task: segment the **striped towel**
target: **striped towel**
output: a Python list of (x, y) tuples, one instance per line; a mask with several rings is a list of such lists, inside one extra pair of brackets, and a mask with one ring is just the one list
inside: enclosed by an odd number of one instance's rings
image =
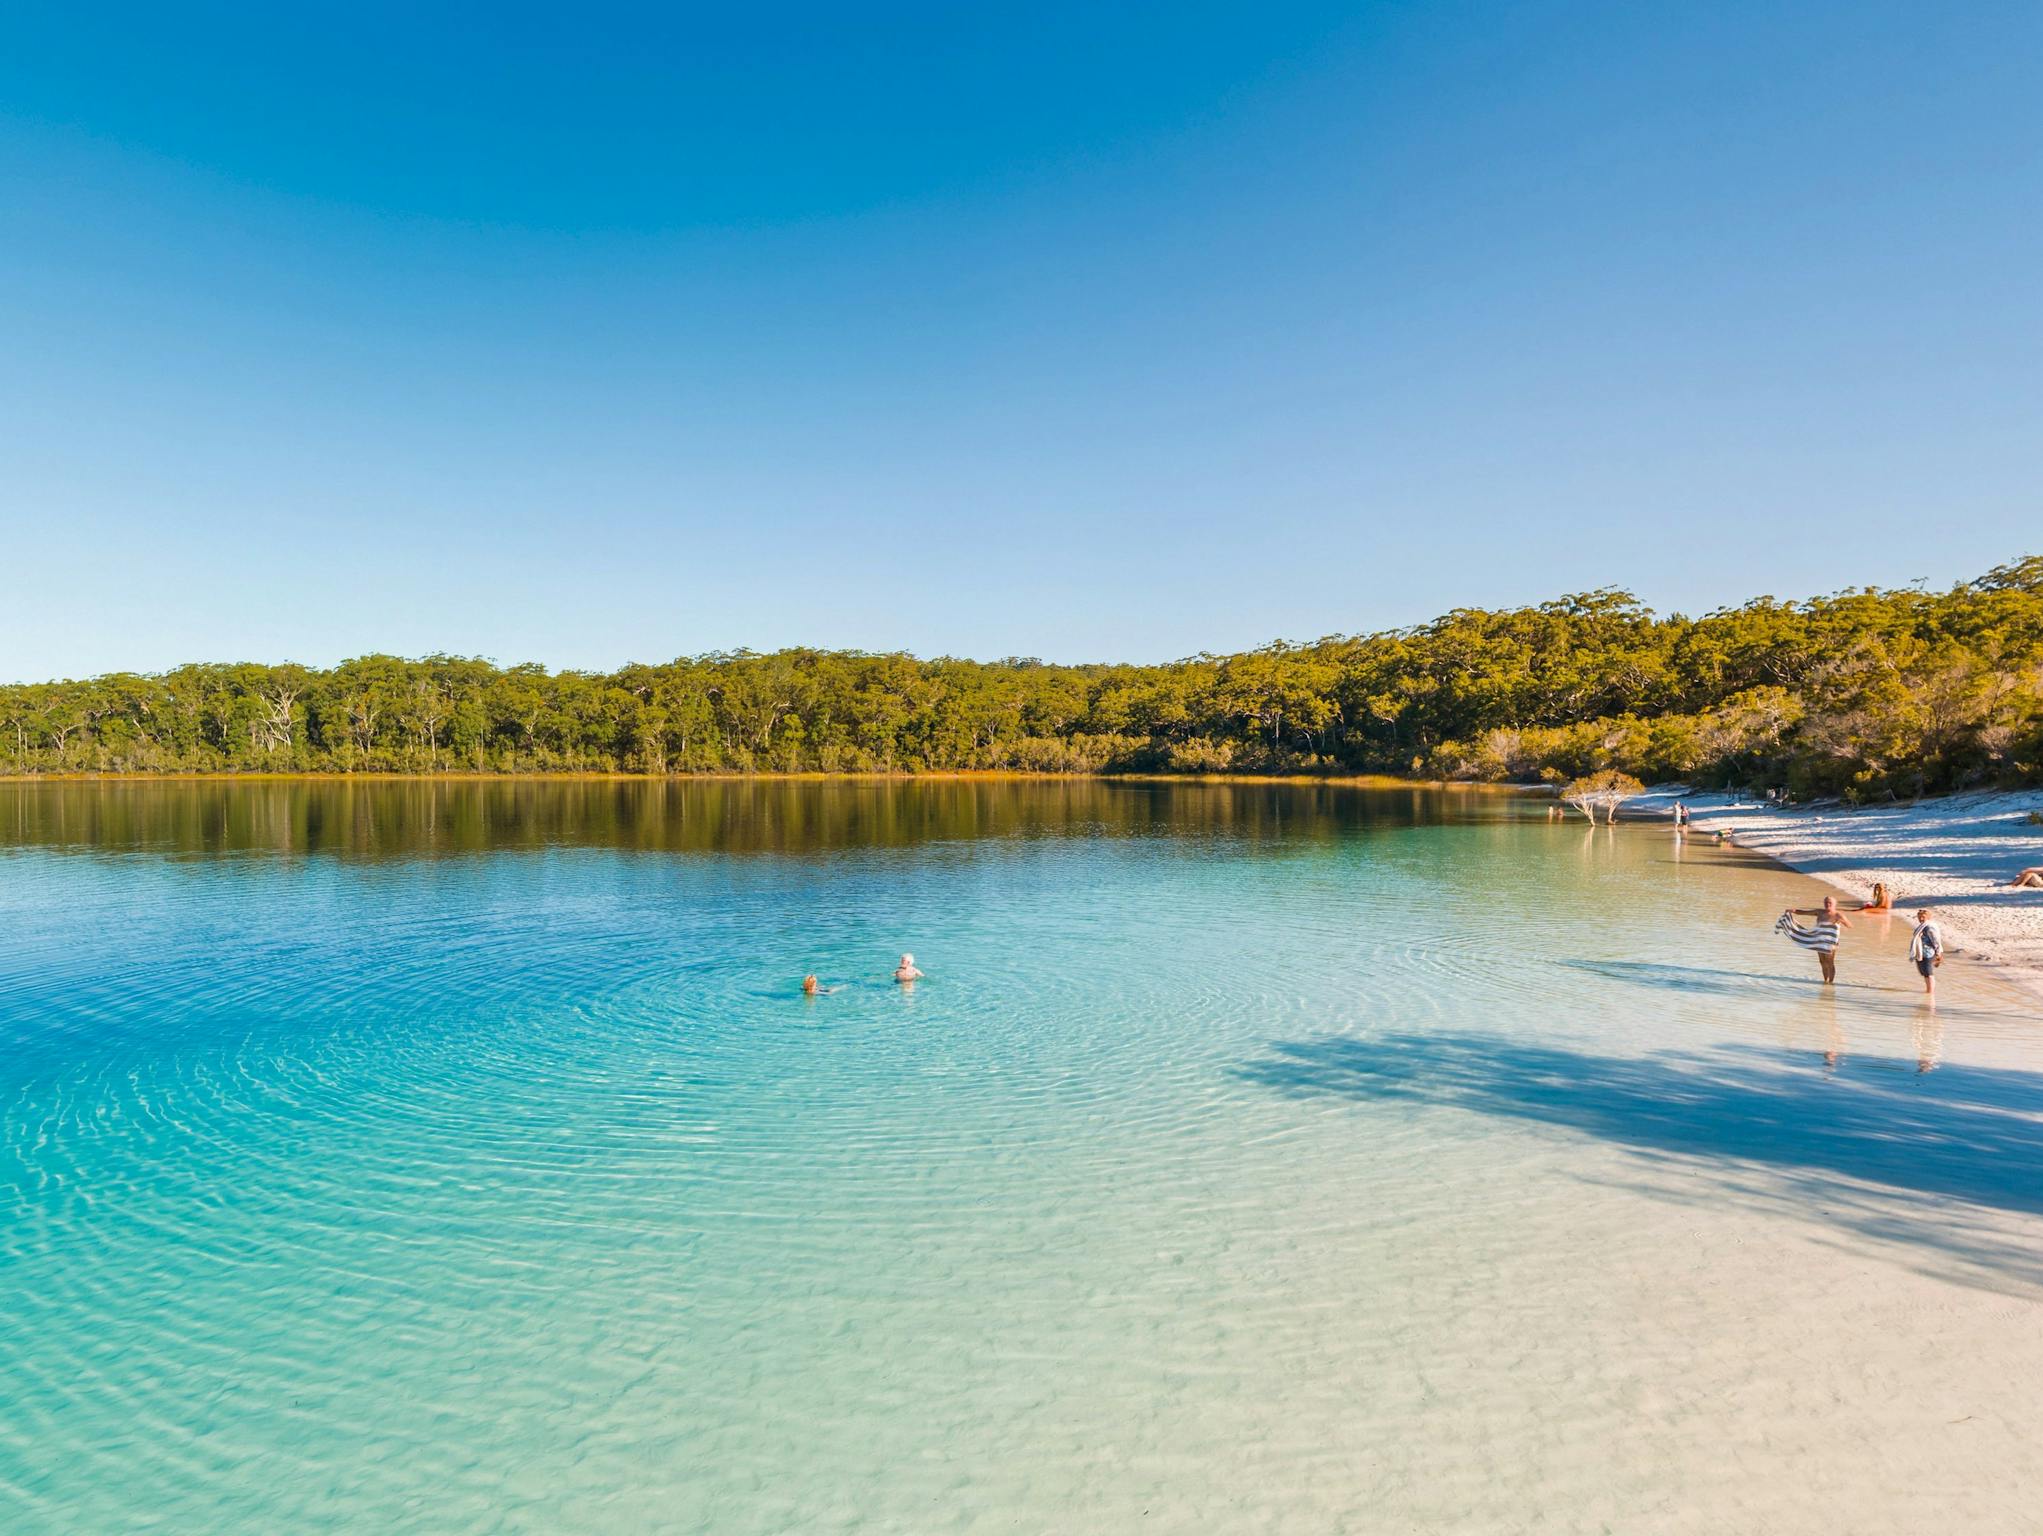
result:
[(1835, 952), (1841, 937), (1840, 925), (1834, 921), (1819, 921), (1810, 928), (1804, 928), (1795, 922), (1791, 914), (1783, 914), (1776, 924), (1776, 932), (1782, 933), (1801, 946), (1824, 953)]

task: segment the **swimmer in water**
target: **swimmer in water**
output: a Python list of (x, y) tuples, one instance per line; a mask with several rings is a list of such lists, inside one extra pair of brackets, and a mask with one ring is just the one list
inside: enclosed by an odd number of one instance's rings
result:
[(803, 978), (801, 988), (804, 996), (811, 997), (830, 994), (839, 989), (835, 986), (824, 987), (820, 985), (816, 976), (812, 972)]
[(904, 953), (901, 957), (899, 965), (893, 974), (893, 978), (896, 982), (906, 984), (923, 978), (924, 974), (916, 966), (912, 954)]

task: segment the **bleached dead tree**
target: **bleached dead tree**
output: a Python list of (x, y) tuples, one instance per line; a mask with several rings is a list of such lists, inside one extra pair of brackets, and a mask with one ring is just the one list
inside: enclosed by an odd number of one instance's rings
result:
[(428, 750), (429, 768), (437, 768), (437, 738), (439, 728), (451, 712), (449, 704), (436, 682), (429, 678), (420, 678), (412, 685), (410, 719), (421, 745)]
[(294, 733), (294, 705), (304, 688), (300, 683), (281, 681), (271, 687), (257, 691), (257, 698), (261, 711), (254, 727), (264, 751), (272, 753), (280, 749), (288, 751), (292, 745)]

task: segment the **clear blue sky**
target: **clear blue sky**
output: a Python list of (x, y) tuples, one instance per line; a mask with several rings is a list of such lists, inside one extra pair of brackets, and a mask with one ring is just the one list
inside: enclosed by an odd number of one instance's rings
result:
[(2043, 544), (2043, 12), (2025, 4), (1177, 4), (661, 7), (9, 6), (0, 39), (0, 677), (36, 678), (201, 659), (331, 660), (377, 648), (599, 667), (717, 648), (805, 643), (937, 653), (1143, 660), (1420, 621), (1441, 611), (1619, 583), (1665, 610), (1972, 574)]

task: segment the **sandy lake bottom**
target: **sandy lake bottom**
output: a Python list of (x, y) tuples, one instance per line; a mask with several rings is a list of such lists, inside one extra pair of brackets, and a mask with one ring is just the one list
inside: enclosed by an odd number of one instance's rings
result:
[[(1557, 826), (1506, 796), (1319, 786), (1023, 783), (0, 785), (0, 1527), (9, 1530), (801, 1531), (2025, 1531), (2043, 1518), (2043, 1026), (2032, 999), (1956, 961), (1925, 1008), (1895, 918), (1854, 928), (1832, 993), (1770, 923), (1820, 887), (1734, 850), (1679, 848), (1663, 828)], [(885, 980), (903, 949), (929, 974), (911, 990)], [(805, 1002), (807, 970), (843, 989)]]

